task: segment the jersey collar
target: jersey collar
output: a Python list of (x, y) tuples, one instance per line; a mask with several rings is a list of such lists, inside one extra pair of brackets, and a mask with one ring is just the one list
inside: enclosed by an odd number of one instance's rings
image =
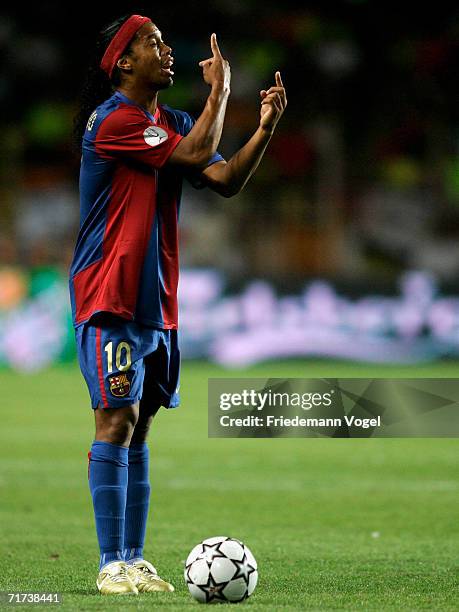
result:
[(140, 105), (135, 102), (117, 90), (113, 96), (118, 99), (124, 103), (130, 105), (134, 106), (142, 110), (153, 123), (157, 123), (159, 119), (160, 113), (160, 107), (159, 103), (153, 116), (147, 109)]

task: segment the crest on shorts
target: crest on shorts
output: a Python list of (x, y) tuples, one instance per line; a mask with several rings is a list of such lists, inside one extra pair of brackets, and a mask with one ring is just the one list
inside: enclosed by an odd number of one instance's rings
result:
[(131, 384), (126, 374), (122, 373), (120, 375), (109, 377), (110, 390), (111, 394), (116, 397), (122, 397), (127, 396), (131, 388)]

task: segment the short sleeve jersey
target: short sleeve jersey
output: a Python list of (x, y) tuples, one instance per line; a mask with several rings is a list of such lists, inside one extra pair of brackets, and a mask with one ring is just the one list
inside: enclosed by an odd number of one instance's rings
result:
[[(76, 327), (88, 321), (96, 313), (107, 312), (138, 323), (162, 329), (178, 329), (177, 291), (179, 272), (178, 224), (184, 169), (177, 166), (167, 165), (168, 159), (180, 141), (192, 128), (194, 121), (188, 113), (159, 105), (154, 115), (136, 104), (118, 91), (95, 110), (89, 119), (83, 139), (80, 179), (80, 227), (70, 274), (70, 291), (73, 320)], [(209, 165), (223, 159), (218, 153), (210, 160)]]

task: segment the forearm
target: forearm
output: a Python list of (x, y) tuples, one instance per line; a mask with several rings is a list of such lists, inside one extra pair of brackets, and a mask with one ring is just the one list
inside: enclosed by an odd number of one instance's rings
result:
[(261, 160), (272, 135), (271, 131), (259, 127), (249, 140), (239, 151), (234, 154), (226, 164), (214, 168), (211, 165), (205, 173), (208, 183), (212, 186), (214, 190), (227, 197), (234, 195), (242, 190), (258, 167)]
[(204, 167), (215, 153), (217, 149), (221, 137), (229, 94), (229, 89), (221, 84), (215, 84), (212, 88), (203, 111), (192, 128), (189, 133), (179, 144), (171, 157), (171, 161), (185, 165), (196, 167)]
[(221, 138), (229, 94), (229, 89), (219, 84), (218, 86), (213, 86), (203, 111), (187, 137), (192, 139), (197, 150), (204, 152), (207, 157), (206, 162), (214, 155), (216, 151)]

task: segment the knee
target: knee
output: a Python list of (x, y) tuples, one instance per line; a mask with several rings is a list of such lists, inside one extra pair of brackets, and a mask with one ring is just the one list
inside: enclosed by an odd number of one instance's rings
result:
[(129, 445), (134, 430), (134, 426), (129, 422), (119, 422), (110, 424), (103, 432), (106, 437), (110, 439), (106, 440), (113, 444), (122, 445)]
[(133, 432), (138, 420), (138, 406), (134, 405), (126, 408), (102, 410), (96, 419), (96, 439), (119, 445), (129, 445)]
[(136, 443), (141, 443), (146, 442), (148, 435), (150, 427), (150, 423), (138, 423), (134, 429), (132, 436), (131, 442)]
[(137, 443), (141, 443), (146, 442), (152, 421), (153, 421), (153, 415), (146, 417), (143, 415), (141, 415), (134, 429), (131, 442)]

